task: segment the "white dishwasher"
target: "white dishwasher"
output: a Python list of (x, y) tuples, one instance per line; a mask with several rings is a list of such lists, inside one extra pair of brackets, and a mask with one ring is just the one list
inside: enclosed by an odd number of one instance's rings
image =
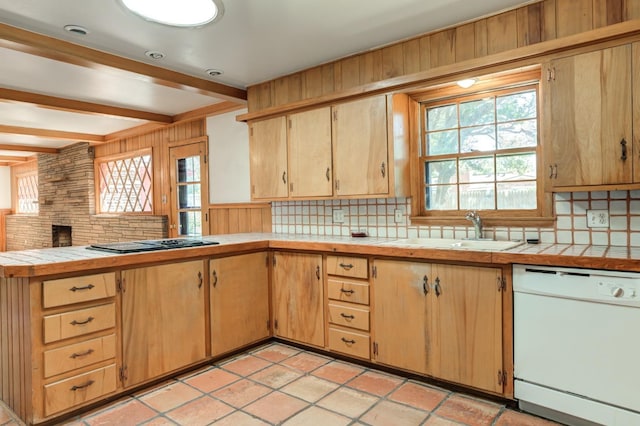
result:
[(514, 312), (514, 360), (515, 396), (522, 410), (570, 424), (598, 424), (616, 426), (640, 425), (640, 273), (525, 265), (513, 265)]

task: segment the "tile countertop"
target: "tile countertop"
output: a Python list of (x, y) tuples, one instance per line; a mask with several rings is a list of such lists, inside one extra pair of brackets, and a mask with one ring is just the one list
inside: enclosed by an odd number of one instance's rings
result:
[(640, 248), (555, 244), (524, 244), (508, 250), (498, 251), (426, 248), (402, 244), (400, 240), (389, 238), (291, 235), (270, 233), (248, 233), (202, 237), (221, 243), (216, 245), (139, 253), (119, 254), (89, 250), (81, 246), (27, 250), (0, 253), (0, 277), (29, 277), (81, 272), (89, 272), (113, 268), (125, 268), (159, 262), (164, 262), (211, 256), (226, 255), (247, 251), (265, 249), (304, 250), (341, 253), (351, 255), (381, 256), (436, 261), (505, 264), (519, 263), (633, 271), (640, 271)]

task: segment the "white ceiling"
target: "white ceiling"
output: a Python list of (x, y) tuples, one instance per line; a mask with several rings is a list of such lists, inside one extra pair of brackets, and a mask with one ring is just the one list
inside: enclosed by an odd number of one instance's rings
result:
[[(104, 63), (83, 51), (77, 60), (60, 54), (62, 48), (54, 41), (20, 32), (20, 37), (14, 38), (11, 28), (3, 27), (0, 36), (0, 144), (51, 147), (58, 147), (77, 142), (72, 136), (60, 139), (34, 130), (39, 137), (28, 137), (29, 128), (106, 135), (150, 122), (144, 116), (128, 114), (128, 110), (161, 114), (161, 120), (226, 101), (243, 103), (242, 99), (235, 98), (239, 89), (355, 53), (531, 2), (520, 0), (392, 0), (224, 0), (224, 16), (217, 22), (196, 29), (174, 28), (145, 21), (125, 10), (119, 0), (0, 0), (0, 23), (111, 54)], [(60, 108), (59, 102), (37, 101), (37, 106), (5, 93), (14, 91), (25, 92), (63, 99), (122, 108), (111, 115), (105, 115), (102, 109), (87, 115), (78, 111), (85, 108)], [(85, 37), (70, 33), (62, 29), (67, 24), (81, 25), (90, 31)], [(144, 70), (127, 68), (133, 61), (121, 66), (119, 56), (146, 64)], [(161, 51), (167, 56), (163, 59), (154, 61), (143, 55), (146, 50)], [(214, 79), (203, 72), (210, 68), (220, 69), (224, 74)], [(0, 165), (3, 155), (17, 156), (26, 153), (0, 149)], [(176, 72), (165, 78), (163, 68)], [(15, 134), (12, 126), (20, 127)]]

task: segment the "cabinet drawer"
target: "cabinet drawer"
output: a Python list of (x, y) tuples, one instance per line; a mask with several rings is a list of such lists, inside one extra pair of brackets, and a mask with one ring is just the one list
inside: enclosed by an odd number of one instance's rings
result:
[(44, 317), (44, 343), (49, 343), (68, 338), (87, 334), (101, 330), (111, 328), (115, 326), (115, 303), (107, 304), (93, 307)]
[(369, 312), (368, 308), (360, 307), (347, 306), (343, 304), (329, 303), (329, 322), (334, 324), (358, 329), (366, 331), (369, 331)]
[(327, 273), (330, 275), (334, 275), (357, 278), (368, 278), (368, 262), (366, 258), (343, 256), (327, 256)]
[(105, 273), (62, 279), (43, 281), (43, 307), (48, 308), (111, 297), (115, 296), (116, 290), (116, 286), (115, 273)]
[(368, 359), (370, 358), (370, 339), (369, 335), (358, 333), (345, 331), (333, 328), (329, 328), (329, 346), (330, 350), (343, 353), (345, 354)]
[(50, 384), (44, 386), (45, 417), (56, 413), (82, 404), (113, 392), (116, 390), (116, 366), (114, 364)]
[(116, 343), (115, 334), (110, 335), (71, 345), (56, 349), (50, 350), (44, 352), (44, 377), (46, 378), (116, 357)]
[(337, 300), (361, 304), (368, 305), (369, 303), (369, 287), (368, 283), (330, 278), (328, 281), (328, 299)]

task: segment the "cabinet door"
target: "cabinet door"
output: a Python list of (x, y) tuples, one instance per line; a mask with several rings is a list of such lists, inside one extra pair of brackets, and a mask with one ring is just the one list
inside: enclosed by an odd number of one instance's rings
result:
[(498, 280), (501, 276), (501, 269), (493, 268), (433, 264), (432, 268), (433, 284), (433, 295), (436, 299), (434, 317), (430, 330), (431, 338), (430, 355), (434, 376), (443, 379), (498, 393), (504, 389), (498, 379), (498, 372), (503, 371), (502, 348), (502, 290), (498, 286)]
[(333, 154), (335, 194), (340, 196), (351, 195), (381, 195), (389, 193), (389, 176), (387, 126), (387, 108), (385, 96), (377, 96), (333, 106)]
[(631, 82), (631, 45), (626, 45), (559, 59), (551, 63), (549, 88), (550, 92), (550, 116), (548, 120), (552, 159), (545, 173), (552, 176), (551, 184), (558, 187), (571, 186), (631, 183), (633, 168), (631, 107), (632, 103)]
[(404, 262), (389, 260), (374, 260), (375, 274), (373, 283), (374, 299), (372, 310), (374, 317), (373, 325), (375, 346), (374, 356), (377, 362), (421, 373), (430, 374), (430, 368), (427, 353), (429, 345), (430, 316), (429, 301), (431, 294), (428, 286), (431, 279), (431, 266), (426, 263)]
[(250, 123), (250, 153), (251, 193), (252, 199), (263, 199), (288, 198), (287, 151), (286, 118), (283, 116), (256, 122)]
[(269, 336), (269, 302), (267, 253), (253, 253), (210, 260), (211, 303), (211, 339), (212, 355), (217, 355), (228, 352), (265, 338)]
[(331, 145), (331, 107), (326, 107), (295, 114), (289, 115), (289, 133), (288, 137), (289, 155), (289, 190), (291, 197), (320, 197), (332, 195)]
[(322, 259), (321, 255), (276, 252), (274, 256), (274, 263), (272, 275), (274, 314), (275, 335), (324, 348), (324, 326), (322, 266)]
[(125, 387), (140, 383), (205, 359), (205, 294), (203, 270), (203, 261), (192, 261), (126, 270), (122, 272), (123, 287), (122, 300), (123, 361), (126, 372)]

